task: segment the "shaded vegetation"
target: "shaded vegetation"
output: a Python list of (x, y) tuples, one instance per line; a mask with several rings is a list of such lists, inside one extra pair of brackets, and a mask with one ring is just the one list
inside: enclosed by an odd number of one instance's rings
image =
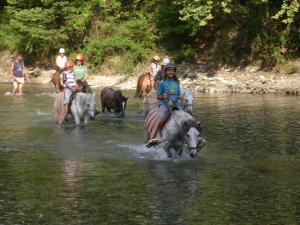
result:
[(299, 56), (300, 30), (300, 3), (296, 0), (271, 1), (267, 0), (225, 0), (221, 1), (187, 0), (155, 0), (151, 1), (147, 0), (86, 0), (61, 1), (47, 0), (29, 0), (23, 1), (5, 0), (0, 7), (1, 16), (0, 21), (0, 49), (8, 49), (12, 51), (20, 51), (26, 54), (28, 62), (32, 64), (52, 64), (58, 48), (65, 47), (69, 55), (73, 55), (80, 51), (87, 55), (89, 63), (96, 68), (100, 65), (116, 57), (120, 58), (111, 66), (118, 67), (119, 71), (131, 72), (138, 63), (147, 61), (152, 54), (170, 52), (177, 62), (197, 60), (211, 61), (221, 65), (242, 65), (255, 64), (263, 67), (273, 67), (277, 64)]

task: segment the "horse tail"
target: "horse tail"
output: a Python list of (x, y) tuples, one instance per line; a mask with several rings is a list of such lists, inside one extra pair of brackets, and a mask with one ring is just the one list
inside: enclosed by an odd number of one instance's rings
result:
[(140, 87), (141, 79), (143, 75), (139, 75), (136, 85), (135, 93), (134, 97), (138, 97), (140, 92)]
[(64, 111), (64, 103), (63, 105), (64, 97), (64, 92), (61, 92), (57, 93), (54, 104), (55, 118), (55, 122), (58, 124), (62, 124), (64, 119), (65, 112)]

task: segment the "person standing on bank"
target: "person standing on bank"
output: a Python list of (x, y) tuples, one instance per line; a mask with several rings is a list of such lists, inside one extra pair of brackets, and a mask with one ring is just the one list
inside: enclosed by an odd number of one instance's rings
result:
[(23, 61), (23, 57), (19, 52), (16, 56), (15, 60), (12, 62), (10, 70), (10, 73), (12, 77), (13, 81), (13, 89), (12, 94), (15, 95), (17, 88), (19, 92), (18, 94), (21, 96), (23, 95), (23, 86), (25, 82), (25, 77), (28, 82), (28, 76), (26, 72), (25, 71), (25, 66)]

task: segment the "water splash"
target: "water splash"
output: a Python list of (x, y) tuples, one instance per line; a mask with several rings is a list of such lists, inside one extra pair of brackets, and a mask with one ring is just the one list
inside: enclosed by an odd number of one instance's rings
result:
[[(19, 96), (19, 93), (13, 94), (13, 93), (9, 91), (5, 93), (4, 92), (4, 96)], [(24, 92), (23, 95), (24, 97)]]
[(49, 113), (45, 112), (41, 112), (38, 107), (37, 111), (37, 115), (46, 116), (52, 115)]
[(172, 154), (173, 152), (173, 157), (169, 159), (166, 153), (163, 149), (162, 146), (158, 146), (150, 148), (145, 147), (145, 145), (141, 144), (142, 145), (124, 144), (119, 144), (118, 147), (126, 149), (130, 151), (137, 157), (141, 159), (159, 161), (169, 161), (180, 162), (184, 161), (191, 160), (191, 159), (188, 155), (184, 154), (181, 156), (176, 155), (173, 151)]
[(56, 93), (54, 92), (41, 92), (43, 93), (39, 93), (33, 94), (36, 96), (43, 96), (56, 97)]

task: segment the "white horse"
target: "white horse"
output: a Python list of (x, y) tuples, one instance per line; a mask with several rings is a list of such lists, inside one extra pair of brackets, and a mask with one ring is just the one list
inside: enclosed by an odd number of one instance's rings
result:
[(80, 125), (80, 121), (83, 120), (85, 125), (87, 125), (89, 120), (89, 119), (93, 119), (95, 118), (96, 110), (95, 97), (95, 93), (91, 94), (92, 93), (83, 93), (79, 92), (77, 93), (76, 93), (71, 105), (71, 112), (73, 116), (75, 119), (75, 123), (76, 125)]
[(164, 126), (161, 131), (161, 138), (160, 143), (164, 145), (162, 146), (168, 155), (168, 157), (172, 157), (171, 151), (172, 147), (178, 155), (181, 156), (183, 151), (183, 146), (185, 142), (189, 151), (190, 157), (195, 158), (202, 147), (206, 144), (206, 140), (201, 137), (201, 132), (200, 121), (195, 120), (190, 114), (182, 110), (173, 110), (168, 120)]
[[(146, 94), (143, 100), (143, 113), (145, 117), (146, 117), (149, 112), (156, 107), (157, 107), (158, 103), (156, 92), (157, 91), (153, 90)], [(188, 90), (186, 89), (182, 89), (182, 94), (184, 98), (182, 108), (185, 111), (191, 114), (192, 114), (193, 110), (193, 103), (194, 97), (192, 93)]]

